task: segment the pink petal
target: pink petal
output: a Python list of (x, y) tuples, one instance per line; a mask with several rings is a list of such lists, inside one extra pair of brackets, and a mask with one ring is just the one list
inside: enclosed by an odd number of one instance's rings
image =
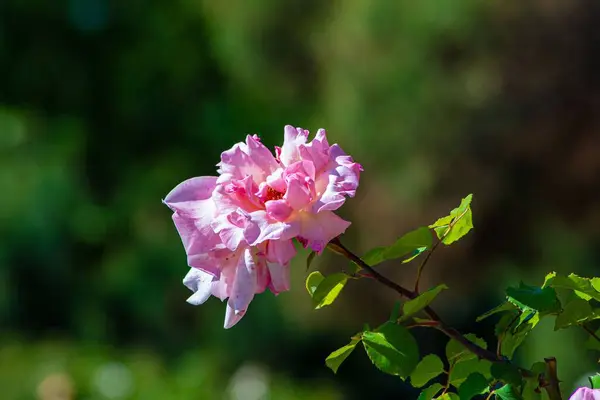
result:
[(271, 263), (267, 263), (269, 271), (271, 278), (271, 282), (270, 289), (274, 294), (278, 294), (284, 291), (288, 291), (290, 288), (290, 272), (289, 265), (283, 265), (276, 263)]
[(290, 165), (292, 163), (299, 160), (300, 157), (298, 147), (305, 143), (309, 132), (300, 128), (295, 128), (287, 124), (284, 129), (284, 143), (282, 147), (280, 152), (279, 159), (284, 166)]
[(311, 200), (311, 194), (305, 182), (297, 179), (293, 179), (288, 182), (288, 187), (286, 192), (284, 198), (291, 207), (295, 210), (301, 210), (309, 204)]
[(271, 240), (267, 242), (266, 251), (266, 256), (268, 261), (272, 263), (276, 263), (284, 265), (288, 264), (291, 260), (296, 254), (296, 250), (293, 244), (292, 240)]
[(210, 198), (216, 184), (217, 177), (207, 176), (197, 177), (183, 181), (168, 193), (163, 202), (174, 210), (178, 212), (178, 208), (185, 207), (186, 203)]
[(302, 239), (306, 241), (308, 247), (315, 251), (320, 252), (324, 249), (328, 242), (335, 237), (343, 233), (351, 223), (344, 220), (332, 212), (330, 211), (324, 211), (316, 214), (303, 213), (301, 221), (301, 231), (299, 235)]
[(291, 214), (293, 210), (292, 209), (285, 200), (270, 200), (265, 203), (266, 212), (269, 217), (277, 221), (285, 221)]
[(263, 171), (268, 175), (275, 171), (279, 166), (275, 158), (269, 149), (267, 148), (256, 138), (252, 136), (248, 135), (246, 139), (248, 150), (248, 154), (252, 161)]
[(577, 389), (573, 395), (571, 396), (569, 400), (600, 400), (600, 389), (591, 389), (586, 387), (582, 387), (582, 388)]
[(187, 299), (187, 302), (194, 305), (198, 305), (202, 304), (210, 297), (211, 293), (213, 280), (215, 279), (214, 275), (205, 272), (195, 268), (191, 268), (184, 278), (183, 284), (195, 293)]
[(228, 300), (225, 323), (224, 326), (226, 329), (230, 328), (240, 320), (246, 312), (249, 304), (253, 298), (255, 294), (257, 286), (257, 276), (256, 265), (250, 249), (245, 249), (243, 255), (240, 259), (237, 266), (234, 284)]
[(188, 257), (192, 255), (208, 251), (220, 243), (220, 238), (214, 232), (210, 226), (210, 218), (202, 216), (202, 218), (194, 219), (182, 216), (175, 212), (172, 217), (173, 221), (182, 241), (185, 250)]
[(294, 238), (300, 233), (300, 224), (296, 221), (279, 222), (269, 217), (265, 211), (257, 211), (251, 213), (252, 219), (259, 227), (260, 231), (260, 234), (255, 241), (249, 244), (253, 246), (268, 240), (285, 240)]

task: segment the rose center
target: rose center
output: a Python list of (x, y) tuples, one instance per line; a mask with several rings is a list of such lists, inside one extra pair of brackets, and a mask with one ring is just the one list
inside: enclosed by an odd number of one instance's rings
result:
[(269, 186), (267, 189), (266, 195), (265, 198), (265, 202), (271, 200), (279, 200), (283, 198), (284, 194), (284, 193), (278, 191)]

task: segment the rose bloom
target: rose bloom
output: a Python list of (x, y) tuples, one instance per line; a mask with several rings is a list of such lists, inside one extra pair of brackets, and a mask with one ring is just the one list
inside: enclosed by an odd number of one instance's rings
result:
[(242, 318), (255, 294), (268, 290), (276, 294), (290, 289), (289, 264), (296, 252), (292, 239), (296, 238), (300, 243), (316, 252), (321, 252), (330, 240), (343, 233), (350, 224), (333, 213), (344, 203), (347, 196), (353, 197), (358, 186), (361, 167), (336, 144), (329, 145), (325, 130), (319, 129), (312, 141), (307, 142), (309, 132), (303, 129), (285, 126), (283, 147), (275, 147), (275, 155), (264, 146), (256, 135), (246, 137), (246, 141), (238, 143), (221, 154), (221, 162), (217, 164), (219, 177), (206, 176), (188, 179), (175, 187), (163, 201), (174, 212), (172, 217), (183, 243), (191, 269), (184, 279), (184, 284), (195, 293), (187, 301), (195, 305), (202, 304), (212, 295), (223, 300), (228, 299), (224, 327), (229, 329)]
[(600, 400), (600, 389), (591, 389), (586, 387), (582, 387), (582, 388), (577, 389), (570, 398), (569, 400)]

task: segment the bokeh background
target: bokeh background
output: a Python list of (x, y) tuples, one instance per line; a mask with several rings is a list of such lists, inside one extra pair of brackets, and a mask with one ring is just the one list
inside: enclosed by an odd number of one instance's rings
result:
[[(233, 330), (222, 329), (225, 305), (214, 298), (198, 308), (184, 302), (190, 292), (180, 283), (187, 270), (183, 249), (162, 198), (179, 182), (192, 176), (213, 174), (221, 152), (250, 133), (258, 133), (269, 147), (281, 143), (284, 124), (328, 130), (330, 141), (340, 143), (365, 169), (357, 198), (347, 202), (340, 214), (354, 222), (344, 240), (360, 253), (446, 214), (468, 193), (474, 193), (474, 231), (465, 239), (433, 256), (424, 284), (447, 282), (451, 288), (435, 306), (446, 319), (464, 331), (481, 334), (492, 344), (492, 321), (476, 325), (473, 318), (502, 300), (504, 287), (523, 281), (538, 285), (547, 271), (596, 275), (600, 264), (600, 5), (597, 1), (355, 0), (320, 1), (222, 0), (1, 0), (0, 13), (0, 398), (8, 400), (197, 399), (412, 399), (416, 394), (399, 379), (376, 372), (362, 351), (356, 351), (334, 376), (324, 365), (324, 358), (368, 322), (374, 325), (386, 319), (396, 297), (373, 282), (352, 282), (333, 306), (314, 312), (304, 288), (305, 267), (301, 256), (293, 266), (293, 290), (276, 298), (269, 293), (256, 297), (247, 316)], [(582, 331), (552, 333), (551, 321), (528, 339), (518, 356), (525, 364), (555, 354), (566, 393), (597, 367), (595, 355), (572, 347), (586, 339)], [(446, 339), (434, 332), (419, 331), (422, 354), (443, 350)], [(414, 278), (415, 266), (389, 264), (380, 271), (406, 284)], [(315, 268), (333, 272), (348, 264), (335, 255), (326, 254), (315, 261)]]

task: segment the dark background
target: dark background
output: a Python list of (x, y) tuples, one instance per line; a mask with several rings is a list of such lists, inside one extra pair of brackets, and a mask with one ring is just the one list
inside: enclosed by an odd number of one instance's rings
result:
[[(352, 282), (333, 306), (315, 312), (304, 288), (305, 267), (302, 255), (294, 262), (291, 293), (258, 295), (246, 317), (233, 330), (222, 329), (225, 305), (213, 298), (200, 308), (184, 303), (190, 292), (180, 283), (187, 270), (183, 249), (162, 198), (179, 182), (191, 176), (214, 174), (220, 153), (249, 133), (258, 133), (269, 147), (282, 142), (284, 124), (328, 130), (330, 142), (338, 143), (365, 167), (357, 198), (348, 201), (340, 213), (353, 222), (344, 240), (360, 253), (447, 214), (467, 193), (474, 193), (474, 231), (464, 240), (433, 255), (424, 284), (431, 285), (444, 281), (452, 288), (435, 304), (441, 314), (461, 330), (481, 334), (493, 345), (492, 322), (476, 325), (473, 318), (502, 300), (504, 287), (519, 283), (540, 284), (546, 271), (597, 275), (600, 262), (600, 29), (600, 4), (596, 1), (531, 1), (421, 0), (417, 1), (133, 0), (1, 0), (0, 11), (0, 398), (9, 400), (128, 399), (408, 399), (416, 396), (400, 379), (378, 373), (359, 348), (334, 376), (324, 365), (324, 358), (368, 322), (374, 325), (388, 318), (395, 294), (371, 281)], [(584, 332), (553, 332), (551, 320), (531, 336), (517, 355), (526, 364), (555, 354), (566, 392), (596, 367), (594, 355), (574, 346), (584, 341)], [(423, 354), (443, 350), (446, 339), (436, 333), (417, 331)], [(414, 277), (414, 266), (389, 264), (380, 270), (407, 285)], [(342, 269), (347, 262), (328, 253), (315, 262), (315, 267), (327, 272)]]

